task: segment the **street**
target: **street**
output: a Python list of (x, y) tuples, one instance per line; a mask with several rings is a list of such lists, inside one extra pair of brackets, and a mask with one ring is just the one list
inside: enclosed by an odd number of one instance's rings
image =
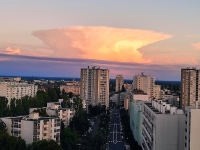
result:
[(124, 141), (123, 143), (122, 138), (120, 134), (121, 128), (120, 121), (119, 110), (117, 109), (113, 109), (112, 114), (110, 126), (109, 137), (109, 150), (126, 150), (125, 146), (124, 145)]

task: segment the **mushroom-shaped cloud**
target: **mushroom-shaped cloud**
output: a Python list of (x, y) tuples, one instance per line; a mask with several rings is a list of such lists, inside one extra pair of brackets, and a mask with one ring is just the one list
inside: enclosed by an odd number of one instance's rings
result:
[(73, 27), (69, 27), (57, 29), (46, 30), (34, 31), (33, 34), (36, 38), (37, 37), (43, 41), (45, 45), (49, 46), (55, 52), (51, 55), (56, 57), (79, 58), (83, 58), (92, 59), (105, 60), (125, 62), (150, 63), (151, 60), (143, 58), (141, 53), (138, 49), (144, 46), (172, 37), (171, 35), (156, 32), (147, 30), (115, 28), (99, 26), (91, 27), (75, 26)]

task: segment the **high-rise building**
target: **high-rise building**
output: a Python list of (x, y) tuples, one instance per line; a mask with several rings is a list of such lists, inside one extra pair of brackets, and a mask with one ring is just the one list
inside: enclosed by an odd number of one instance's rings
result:
[(0, 82), (0, 96), (3, 96), (7, 98), (8, 99), (8, 103), (9, 105), (10, 101), (12, 98), (19, 99), (25, 96), (29, 96), (34, 97), (36, 95), (38, 88), (38, 86), (33, 84), (15, 82)]
[(122, 90), (122, 86), (124, 85), (124, 80), (122, 75), (117, 75), (116, 78), (116, 87), (115, 91), (117, 92)]
[(200, 147), (200, 143), (199, 138), (200, 132), (199, 128), (200, 124), (200, 109), (198, 105), (198, 101), (196, 106), (186, 106), (185, 111), (185, 127), (186, 125), (185, 129), (185, 133), (184, 140), (185, 140), (184, 145), (184, 150), (198, 150)]
[(152, 100), (152, 102), (143, 102), (142, 105), (142, 142), (141, 144), (142, 150), (182, 150), (184, 149), (184, 145), (185, 125), (185, 116), (183, 110), (173, 106), (167, 102), (166, 101), (158, 100)]
[(143, 91), (148, 95), (149, 95), (149, 98), (153, 97), (155, 81), (154, 78), (148, 75), (144, 75), (144, 73), (142, 73), (133, 77), (133, 89), (139, 89)]
[(83, 68), (81, 69), (81, 73), (80, 80), (81, 78), (80, 85), (80, 95), (81, 99), (86, 101), (86, 106), (90, 105), (90, 104), (94, 106), (99, 104), (103, 105), (107, 107), (109, 106), (109, 70), (107, 69), (100, 69), (100, 67), (95, 67), (89, 68), (89, 65), (88, 68)]
[(156, 99), (160, 99), (161, 97), (161, 91), (162, 93), (161, 89), (161, 85), (153, 85), (153, 97)]
[(186, 69), (181, 69), (181, 95), (180, 104), (181, 108), (185, 108), (187, 106), (194, 106), (196, 101), (200, 102), (200, 70), (198, 70), (195, 68), (184, 68)]

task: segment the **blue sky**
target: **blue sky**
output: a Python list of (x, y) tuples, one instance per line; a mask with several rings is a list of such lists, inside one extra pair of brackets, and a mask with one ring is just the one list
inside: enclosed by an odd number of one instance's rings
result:
[[(85, 66), (79, 62), (89, 59), (93, 60), (112, 61), (112, 66), (108, 63), (103, 65), (97, 61), (90, 62), (90, 65), (101, 65), (111, 70), (111, 77), (114, 78), (116, 74), (122, 74), (127, 78), (131, 79), (137, 73), (144, 72), (162, 80), (180, 80), (180, 69), (184, 67), (193, 66), (200, 67), (200, 8), (200, 1), (196, 0), (190, 1), (183, 0), (171, 1), (162, 0), (148, 1), (130, 1), (132, 0), (122, 1), (115, 0), (109, 1), (94, 1), (90, 0), (86, 1), (64, 1), (46, 0), (42, 1), (36, 0), (32, 1), (12, 0), (8, 0), (0, 2), (0, 64), (1, 75), (27, 75), (50, 76), (72, 76), (79, 77), (80, 68)], [(77, 64), (72, 67), (71, 63), (54, 61), (43, 61), (42, 57), (53, 58), (72, 58), (77, 60), (72, 63)], [(121, 64), (115, 65), (119, 62), (121, 63), (126, 62), (139, 64), (140, 67), (132, 67)], [(24, 59), (20, 55), (25, 56), (39, 57), (42, 59), (36, 61), (34, 58)], [(10, 67), (19, 68), (14, 71), (10, 71)], [(57, 73), (52, 72), (52, 69), (56, 71)], [(155, 65), (159, 65), (155, 70)]]

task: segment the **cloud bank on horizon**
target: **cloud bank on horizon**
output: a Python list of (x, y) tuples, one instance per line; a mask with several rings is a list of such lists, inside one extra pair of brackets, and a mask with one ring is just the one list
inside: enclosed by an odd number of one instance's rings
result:
[(171, 35), (157, 32), (148, 30), (134, 29), (113, 28), (109, 27), (97, 26), (91, 27), (78, 26), (70, 27), (56, 29), (34, 31), (32, 34), (36, 37), (42, 40), (44, 44), (49, 46), (54, 52), (50, 55), (56, 57), (75, 58), (92, 59), (125, 62), (150, 63), (153, 61), (150, 59), (144, 59), (142, 54), (139, 49), (147, 45), (163, 40), (173, 37)]

